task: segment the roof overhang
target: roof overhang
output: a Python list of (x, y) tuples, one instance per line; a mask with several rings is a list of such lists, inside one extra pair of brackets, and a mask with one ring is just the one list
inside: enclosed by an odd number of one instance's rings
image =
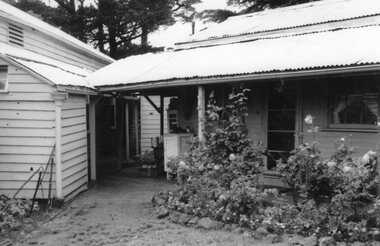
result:
[(224, 83), (247, 82), (264, 82), (271, 80), (289, 79), (293, 80), (310, 79), (328, 76), (347, 76), (365, 74), (380, 74), (380, 64), (373, 64), (373, 65), (325, 68), (315, 69), (299, 71), (300, 70), (294, 71), (278, 72), (255, 74), (249, 74), (229, 76), (224, 76), (208, 78), (177, 79), (164, 81), (154, 81), (136, 84), (124, 84), (108, 86), (100, 86), (96, 88), (101, 92), (120, 92), (137, 91), (151, 89), (159, 89), (171, 87), (185, 86), (204, 85)]
[(310, 32), (302, 34), (280, 36), (275, 38), (266, 38), (236, 43), (153, 54), (147, 54), (129, 57), (118, 61), (91, 74), (86, 78), (89, 84), (101, 90), (140, 90), (171, 86), (184, 86), (194, 84), (206, 84), (239, 81), (265, 80), (280, 78), (292, 78), (316, 76), (332, 74), (352, 73), (369, 69), (378, 69), (380, 62), (380, 51), (378, 41), (380, 34), (380, 22), (379, 24), (349, 28)]
[(32, 76), (45, 83), (53, 87), (57, 88), (58, 91), (63, 91), (75, 94), (98, 94), (95, 88), (87, 84), (85, 78), (90, 72), (90, 71), (43, 56), (27, 50), (22, 49), (5, 44), (0, 44), (0, 58), (17, 67), (27, 72)]

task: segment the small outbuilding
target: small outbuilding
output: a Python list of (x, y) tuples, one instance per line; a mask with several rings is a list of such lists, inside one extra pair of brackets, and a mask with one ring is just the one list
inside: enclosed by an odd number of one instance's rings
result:
[[(114, 60), (58, 29), (0, 0), (0, 193), (12, 196), (17, 192), (33, 173), (39, 170), (46, 173), (45, 177), (37, 194), (37, 198), (48, 198), (49, 179), (52, 177), (52, 196), (61, 199), (68, 199), (86, 189), (89, 181), (96, 179), (95, 104), (98, 100), (96, 90), (85, 81), (85, 77), (94, 71), (113, 62)], [(32, 198), (36, 185), (38, 175), (35, 175), (23, 188), (18, 194), (18, 197)], [(44, 169), (50, 159), (53, 159), (53, 171)]]

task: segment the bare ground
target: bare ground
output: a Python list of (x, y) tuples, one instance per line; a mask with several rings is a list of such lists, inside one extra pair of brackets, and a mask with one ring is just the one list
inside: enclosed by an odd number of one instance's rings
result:
[[(173, 224), (166, 220), (160, 220), (155, 217), (151, 203), (152, 196), (158, 192), (175, 188), (174, 184), (161, 179), (154, 179), (142, 178), (127, 176), (125, 172), (113, 175), (102, 181), (96, 186), (78, 197), (59, 215), (22, 239), (18, 245), (52, 245), (56, 246), (73, 245), (190, 245), (270, 245), (270, 238), (258, 241), (243, 234), (223, 231), (207, 231)], [(314, 245), (310, 238), (304, 238), (288, 236), (284, 236), (284, 241), (278, 245), (305, 245)]]

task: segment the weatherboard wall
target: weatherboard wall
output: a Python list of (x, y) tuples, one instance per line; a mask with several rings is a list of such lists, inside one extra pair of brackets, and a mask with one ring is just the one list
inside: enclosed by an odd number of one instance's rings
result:
[[(8, 92), (0, 94), (0, 193), (12, 196), (33, 173), (40, 168), (45, 168), (55, 143), (55, 105), (51, 93), (55, 91), (55, 88), (30, 75), (25, 71), (0, 60), (0, 65), (8, 65), (8, 79), (9, 83)], [(62, 173), (63, 195), (66, 199), (73, 196), (87, 188), (88, 175), (87, 164), (87, 135), (86, 112), (86, 97), (82, 95), (75, 95), (69, 94), (62, 107), (61, 131), (62, 135)], [(35, 175), (17, 197), (32, 198), (38, 175)], [(42, 184), (43, 191), (37, 193), (37, 198), (46, 198), (49, 185), (50, 171), (49, 167)], [(55, 195), (55, 166), (53, 166), (52, 181), (53, 195)]]
[(103, 61), (80, 50), (76, 48), (70, 47), (66, 44), (60, 40), (47, 35), (27, 26), (7, 20), (2, 17), (0, 12), (0, 42), (8, 43), (8, 22), (22, 27), (24, 34), (24, 48), (27, 50), (33, 51), (39, 54), (44, 55), (53, 59), (73, 65), (85, 68), (91, 71), (94, 71), (110, 63), (109, 62)]
[(88, 173), (87, 137), (86, 108), (86, 97), (82, 95), (74, 95), (70, 94), (63, 105), (62, 110), (62, 175), (63, 193), (64, 197), (70, 196), (71, 197), (83, 190), (87, 189)]
[[(155, 138), (160, 136), (160, 115), (148, 101), (143, 97), (141, 97), (140, 113), (141, 121), (141, 153), (152, 150), (151, 145), (151, 138)], [(168, 133), (167, 111), (170, 100), (170, 98), (164, 98), (164, 133)], [(160, 108), (160, 96), (149, 96), (152, 101)]]
[[(9, 89), (7, 93), (0, 93), (0, 194), (13, 195), (30, 176), (32, 172), (45, 167), (53, 148), (55, 141), (55, 105), (50, 93), (56, 89), (45, 83), (40, 81), (23, 70), (9, 64), (0, 59), (0, 65), (8, 65), (8, 73)], [(32, 197), (38, 176), (37, 174), (25, 187), (19, 194), (18, 197)], [(40, 191), (37, 196), (41, 198), (47, 198), (47, 194), (49, 174), (46, 174), (42, 186), (45, 191), (43, 195)], [(53, 169), (53, 189), (55, 185), (55, 174)]]

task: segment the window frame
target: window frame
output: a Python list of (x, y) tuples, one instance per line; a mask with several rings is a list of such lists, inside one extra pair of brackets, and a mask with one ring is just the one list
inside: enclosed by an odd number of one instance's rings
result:
[[(379, 88), (374, 92), (370, 92), (372, 93), (376, 93), (377, 95), (377, 101), (376, 99), (378, 109), (377, 116), (377, 124), (373, 124), (347, 123), (349, 124), (341, 123), (331, 123), (332, 121), (331, 103), (331, 98), (333, 95), (333, 93), (331, 93), (331, 90), (334, 85), (335, 84), (331, 84), (329, 89), (330, 93), (324, 98), (326, 98), (325, 105), (325, 111), (324, 115), (326, 115), (326, 128), (322, 129), (322, 130), (327, 131), (331, 131), (366, 132), (378, 132), (378, 125), (380, 122), (380, 92)], [(354, 81), (350, 79), (345, 81), (347, 83), (358, 83), (359, 79)], [(348, 90), (346, 88), (342, 94), (343, 95), (350, 95)], [(365, 75), (364, 78), (360, 77), (361, 79), (365, 79)], [(371, 83), (370, 80), (369, 83)]]
[(6, 67), (6, 74), (5, 85), (4, 89), (1, 89), (0, 87), (0, 93), (8, 93), (9, 81), (9, 66), (7, 65), (0, 65), (0, 71), (2, 67)]

